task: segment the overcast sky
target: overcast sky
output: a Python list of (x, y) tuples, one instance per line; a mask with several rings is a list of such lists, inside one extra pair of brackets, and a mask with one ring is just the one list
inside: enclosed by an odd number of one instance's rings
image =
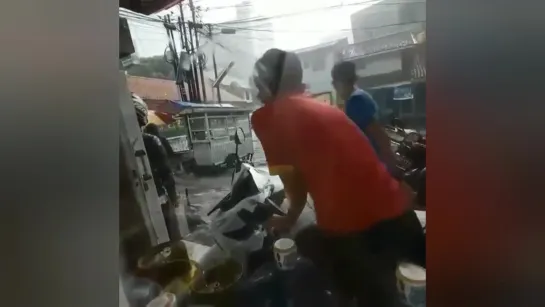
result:
[[(355, 12), (370, 5), (369, 1), (361, 0), (296, 0), (252, 0), (257, 15), (269, 17), (287, 14), (293, 14), (283, 17), (276, 17), (271, 19), (274, 32), (274, 47), (293, 50), (318, 44), (329, 38), (336, 38), (346, 35), (351, 41), (350, 22), (350, 15)], [(162, 54), (167, 44), (166, 32), (160, 23), (149, 22), (143, 19), (137, 19), (130, 22), (138, 54), (143, 57)], [(194, 0), (195, 5), (210, 9), (203, 14), (203, 22), (208, 23), (219, 23), (233, 20), (237, 17), (234, 6), (242, 0)], [(179, 12), (178, 6), (160, 14), (161, 15), (172, 11)], [(259, 39), (260, 33), (255, 30), (255, 34)], [(271, 36), (263, 32), (263, 36)], [(335, 8), (327, 8), (332, 6), (339, 6)], [(253, 27), (249, 23), (248, 28)]]

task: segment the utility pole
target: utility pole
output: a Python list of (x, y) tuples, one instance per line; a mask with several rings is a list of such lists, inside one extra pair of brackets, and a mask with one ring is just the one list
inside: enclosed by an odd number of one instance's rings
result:
[(203, 101), (200, 98), (200, 89), (198, 80), (197, 61), (195, 60), (196, 50), (198, 50), (199, 45), (198, 44), (198, 32), (197, 30), (198, 26), (196, 22), (196, 15), (193, 0), (189, 0), (189, 4), (192, 15), (192, 23), (188, 25), (190, 30), (193, 26), (193, 29), (195, 37), (195, 42), (196, 48), (194, 47), (192, 37), (191, 40), (193, 61), (193, 75), (195, 80), (196, 80), (195, 84), (196, 96), (197, 96), (199, 101)]
[[(206, 101), (206, 82), (204, 77), (203, 68), (202, 58), (198, 57), (199, 43), (197, 27), (195, 29), (195, 44), (197, 52), (198, 62), (199, 63), (198, 68), (200, 76), (202, 88), (202, 92), (203, 102)], [(196, 11), (194, 5), (193, 0), (189, 0), (189, 3), (192, 14), (193, 23), (196, 27), (197, 25)], [(203, 27), (202, 23), (199, 23), (198, 26)]]
[[(180, 12), (180, 16), (178, 19), (179, 24), (180, 28), (180, 33), (182, 45), (182, 48), (186, 50), (187, 55), (190, 55), (191, 50), (189, 46), (186, 29), (185, 25), (186, 25), (184, 17), (182, 2), (180, 0), (179, 6)], [(187, 82), (189, 95), (189, 100), (187, 101), (193, 101), (195, 98), (192, 82), (191, 78), (187, 78), (186, 74), (185, 69), (183, 69), (184, 73), (184, 80)]]
[[(218, 77), (217, 66), (215, 54), (215, 45), (213, 41), (212, 40), (212, 34), (213, 36), (212, 29), (212, 25), (208, 25), (209, 35), (209, 37), (213, 44), (214, 44), (212, 53), (213, 67), (214, 73), (214, 77), (217, 81)], [(218, 85), (216, 89), (217, 91), (217, 98), (219, 103), (221, 104), (221, 96), (220, 85)]]
[[(188, 26), (187, 28), (189, 40), (188, 42), (189, 46), (188, 54), (191, 56), (193, 53), (194, 48), (193, 43), (193, 38), (190, 24), (188, 22)], [(193, 94), (193, 100), (197, 100), (197, 96), (195, 92), (196, 91), (195, 84), (195, 76), (193, 70), (193, 65), (190, 65), (190, 70), (191, 82), (191, 86)]]
[[(180, 66), (181, 64), (178, 57), (173, 33), (173, 28), (176, 29), (171, 23), (170, 15), (165, 17), (164, 21), (164, 25), (167, 32), (168, 40), (169, 40), (168, 47), (172, 55), (172, 63), (174, 70), (176, 81), (180, 80), (179, 79)], [(180, 92), (180, 99), (182, 100), (187, 99), (185, 89), (183, 82), (177, 86)]]

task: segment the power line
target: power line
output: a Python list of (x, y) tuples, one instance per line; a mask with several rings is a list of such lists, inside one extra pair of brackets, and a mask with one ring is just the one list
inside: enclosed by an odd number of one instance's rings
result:
[(377, 0), (367, 0), (369, 1), (354, 2), (356, 3), (341, 4), (324, 7), (316, 8), (308, 10), (292, 12), (293, 13), (285, 13), (267, 17), (265, 16), (248, 18), (239, 20), (229, 21), (221, 23), (218, 23), (218, 25), (226, 25), (236, 23), (244, 23), (258, 21), (267, 20), (275, 18), (280, 18), (293, 16), (298, 15), (311, 13), (324, 10), (335, 9), (347, 7), (352, 6), (357, 6), (367, 4), (386, 6), (398, 5), (426, 3), (426, 1), (412, 1), (393, 3), (377, 3), (376, 4)]
[[(379, 26), (371, 27), (360, 28), (350, 29), (338, 29), (334, 31), (342, 31), (367, 30), (385, 28), (389, 27), (420, 23), (424, 23), (427, 21), (414, 21), (416, 22), (401, 23), (391, 24)], [(263, 42), (267, 42), (274, 41), (274, 38), (259, 37), (251, 36), (245, 36), (238, 34), (228, 35), (234, 38), (238, 38), (248, 40), (254, 40)], [(221, 43), (214, 40), (209, 37), (206, 34), (200, 33), (202, 38), (206, 38), (210, 42), (222, 47), (227, 50), (228, 48)], [(266, 29), (240, 28), (242, 30), (248, 31), (267, 32), (279, 32), (274, 30)], [(300, 33), (305, 31), (290, 30), (282, 33)], [(146, 38), (137, 37), (141, 40), (149, 40)], [(162, 32), (161, 34), (166, 34), (166, 32)], [(169, 38), (165, 37), (165, 41)], [(236, 29), (240, 29), (233, 27), (231, 28)], [(316, 32), (315, 30), (311, 32)]]
[(303, 33), (307, 32), (311, 33), (328, 32), (341, 31), (368, 30), (377, 29), (395, 26), (409, 25), (411, 24), (424, 23), (427, 21), (415, 21), (402, 23), (390, 24), (378, 26), (360, 28), (346, 29), (338, 29), (326, 30), (328, 29), (320, 30), (311, 30), (307, 31), (303, 30), (278, 30), (266, 29), (252, 28), (238, 27), (224, 26), (222, 27), (237, 30), (254, 31), (258, 32), (285, 33)]
[[(334, 5), (333, 7), (339, 7), (356, 6), (370, 3), (375, 2), (379, 3), (374, 3), (374, 5), (381, 6), (404, 4), (409, 3), (407, 4), (416, 3), (425, 3), (425, 1), (411, 1), (396, 3), (382, 3), (377, 1), (379, 1), (379, 0), (368, 0), (366, 1), (358, 2), (343, 4)], [(251, 7), (256, 5), (251, 3), (249, 4), (228, 5), (222, 6), (217, 6), (207, 7), (206, 10), (226, 9), (231, 8), (236, 8)], [(318, 9), (322, 9), (329, 8), (331, 7), (326, 7), (322, 8), (316, 8)]]
[[(341, 8), (346, 6), (359, 5), (366, 3), (376, 2), (376, 0), (368, 1), (324, 7), (314, 9), (305, 11), (278, 15), (269, 17), (260, 17), (226, 22), (214, 24), (211, 25), (219, 26), (226, 28), (243, 30), (269, 32), (319, 32), (342, 31), (352, 31), (352, 29), (330, 29), (305, 31), (297, 30), (277, 30), (263, 29), (247, 27), (229, 26), (229, 24), (236, 23), (249, 22), (289, 16), (293, 15), (304, 14), (320, 10), (335, 8)], [(131, 21), (136, 22), (143, 26), (155, 27), (163, 29), (163, 27), (158, 25), (162, 25), (166, 22), (162, 19), (136, 15), (138, 13), (130, 14), (120, 11), (120, 16), (126, 18)], [(425, 1), (408, 1), (410, 2), (396, 3), (377, 3), (374, 5), (397, 5), (419, 3), (425, 3)], [(396, 24), (399, 25), (417, 23), (426, 22), (424, 21), (415, 21), (411, 22)], [(376, 28), (386, 27), (391, 25), (384, 25), (382, 26), (377, 26)], [(368, 27), (365, 29), (372, 29), (376, 27)], [(190, 22), (186, 22), (188, 25)]]
[[(290, 16), (306, 14), (318, 11), (331, 9), (342, 8), (352, 6), (357, 6), (366, 4), (370, 4), (378, 6), (386, 6), (412, 4), (423, 4), (427, 1), (412, 1), (392, 3), (375, 3), (379, 0), (369, 0), (365, 1), (334, 5), (325, 7), (321, 7), (308, 10), (300, 11), (289, 13), (280, 14), (272, 16), (263, 16), (217, 23), (216, 25), (227, 25), (235, 23), (244, 23), (256, 21), (267, 20), (277, 18), (288, 17)], [(139, 20), (159, 24), (163, 24), (165, 21), (158, 17), (152, 17), (136, 13), (126, 9), (120, 8), (119, 15), (121, 17), (133, 20)], [(252, 4), (241, 4), (237, 5), (211, 7), (204, 9), (207, 11), (217, 9), (244, 7), (252, 6)], [(184, 3), (182, 4), (188, 6), (189, 4)], [(172, 16), (177, 16), (177, 14), (172, 14)]]
[(229, 35), (236, 38), (247, 39), (253, 39), (257, 41), (268, 42), (276, 40), (273, 38), (262, 37), (246, 36), (242, 36), (238, 34), (233, 34), (235, 35)]
[[(277, 33), (309, 33), (332, 32), (358, 31), (362, 30), (362, 31), (398, 26), (407, 25), (420, 23), (424, 23), (427, 21), (416, 21), (412, 22), (400, 23), (369, 27), (349, 29), (334, 29), (330, 30), (326, 29), (322, 30), (279, 30), (265, 29), (245, 27), (223, 27), (236, 30), (256, 32)], [(146, 31), (151, 31), (158, 34), (165, 35), (165, 40), (167, 40), (166, 34), (166, 30), (164, 27), (157, 25), (157, 26), (146, 24), (139, 23), (137, 27), (141, 27), (146, 29)], [(273, 41), (273, 38), (262, 37), (248, 36), (240, 35), (244, 33), (238, 33), (230, 35), (234, 38), (249, 39), (260, 41)], [(207, 37), (208, 35), (199, 32), (201, 35), (201, 37)], [(222, 33), (220, 32), (215, 34), (218, 35)]]
[(254, 60), (258, 58), (260, 56), (257, 56), (246, 51), (236, 48), (231, 47), (227, 47), (224, 45), (220, 43), (217, 43), (219, 47), (231, 53), (241, 53), (247, 55), (253, 59), (251, 60)]

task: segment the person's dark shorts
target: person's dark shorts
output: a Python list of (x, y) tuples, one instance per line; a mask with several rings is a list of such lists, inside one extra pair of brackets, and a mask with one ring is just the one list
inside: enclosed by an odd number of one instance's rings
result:
[(425, 267), (425, 237), (415, 212), (411, 210), (397, 218), (382, 222), (363, 232), (348, 235), (338, 236), (329, 235), (319, 230), (316, 226), (307, 228), (299, 232), (295, 238), (300, 254), (309, 258), (331, 278), (337, 289), (344, 297), (356, 297), (358, 301), (358, 306), (364, 306), (385, 307), (398, 306), (400, 302), (396, 284), (396, 274), (397, 264), (402, 261), (408, 261)]

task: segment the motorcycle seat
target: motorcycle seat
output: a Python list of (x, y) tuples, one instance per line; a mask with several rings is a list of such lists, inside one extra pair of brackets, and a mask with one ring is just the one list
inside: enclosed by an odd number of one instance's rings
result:
[(225, 212), (231, 209), (248, 195), (256, 194), (259, 192), (257, 187), (253, 181), (252, 177), (250, 173), (246, 171), (242, 172), (234, 183), (231, 189), (231, 192), (229, 193), (215, 205), (213, 209), (208, 212), (208, 216), (218, 209)]
[(233, 202), (233, 206), (249, 195), (253, 195), (258, 193), (259, 191), (253, 180), (251, 175), (249, 171), (244, 171), (238, 176), (240, 176), (234, 183), (231, 189), (231, 193), (230, 202)]

